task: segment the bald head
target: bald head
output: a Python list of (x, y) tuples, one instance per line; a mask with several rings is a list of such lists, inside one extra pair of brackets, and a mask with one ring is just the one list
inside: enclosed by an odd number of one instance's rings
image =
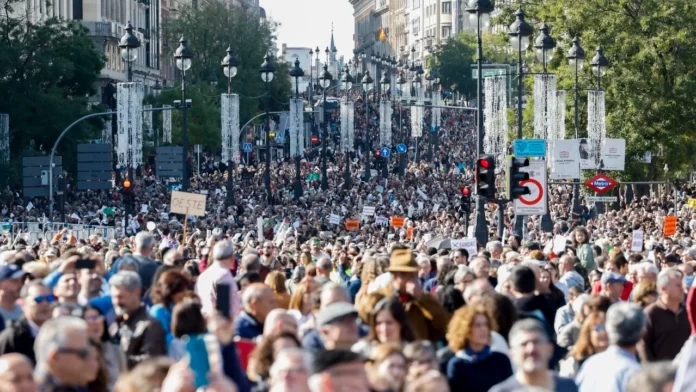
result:
[(245, 311), (253, 316), (257, 320), (262, 323), (263, 323), (270, 312), (278, 306), (273, 292), (269, 286), (261, 283), (255, 283), (248, 286), (244, 291), (242, 297), (243, 306)]
[(37, 392), (37, 386), (33, 379), (33, 370), (31, 361), (24, 355), (16, 353), (13, 353), (0, 356), (0, 391), (5, 392)]

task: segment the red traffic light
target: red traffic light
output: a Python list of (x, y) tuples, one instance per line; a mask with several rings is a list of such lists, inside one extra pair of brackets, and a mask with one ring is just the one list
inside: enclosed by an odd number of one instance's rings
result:
[(381, 157), (381, 153), (379, 150), (375, 152), (375, 156), (379, 157), (380, 155)]
[(130, 189), (131, 185), (132, 185), (130, 181), (127, 178), (123, 183), (123, 187), (126, 189)]
[(319, 137), (315, 135), (312, 135), (311, 138), (311, 143), (313, 144), (317, 144), (319, 141)]
[(469, 196), (470, 194), (470, 190), (467, 188), (462, 188), (462, 190), (461, 191), (464, 196)]
[(489, 163), (487, 159), (483, 158), (484, 159), (479, 159), (478, 162), (479, 165), (484, 168), (487, 169), (489, 168)]

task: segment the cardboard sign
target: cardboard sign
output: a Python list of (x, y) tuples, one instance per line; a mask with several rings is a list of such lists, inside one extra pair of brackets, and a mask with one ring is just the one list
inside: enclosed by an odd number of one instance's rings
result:
[(677, 217), (675, 216), (668, 216), (664, 218), (664, 236), (670, 236), (676, 233), (676, 227)]
[(206, 199), (206, 195), (175, 191), (173, 191), (171, 195), (170, 209), (170, 213), (174, 213), (197, 216), (205, 216)]
[(360, 222), (357, 220), (346, 220), (345, 222), (346, 230), (351, 231), (356, 230), (360, 228)]
[(553, 253), (558, 254), (565, 251), (566, 249), (567, 241), (566, 237), (565, 237), (561, 235), (555, 235), (553, 239), (552, 248)]
[(374, 216), (375, 214), (375, 207), (373, 206), (364, 206), (363, 209), (362, 215), (367, 216)]
[(257, 237), (259, 241), (263, 241), (264, 240), (263, 227), (264, 220), (263, 217), (258, 217), (257, 220)]
[(381, 216), (378, 216), (375, 221), (376, 224), (380, 226), (385, 226), (385, 227), (389, 225), (389, 219), (385, 217)]
[(696, 208), (696, 199), (692, 198), (689, 198), (687, 204), (687, 206), (692, 208)]
[(415, 228), (411, 227), (412, 228), (407, 228), (406, 235), (407, 233), (406, 237), (408, 240), (412, 240), (414, 236)]
[(331, 214), (329, 218), (329, 223), (331, 224), (338, 225), (340, 222), (340, 216), (336, 214)]
[(641, 252), (643, 249), (643, 231), (641, 230), (634, 230), (632, 234), (632, 240), (631, 251), (636, 252)]
[(395, 217), (391, 217), (391, 226), (394, 227), (403, 227), (405, 223), (405, 218), (403, 217), (399, 217), (393, 216)]
[(452, 250), (463, 249), (467, 250), (470, 259), (478, 254), (477, 243), (475, 238), (470, 238), (458, 239), (460, 240), (451, 239), (451, 246)]

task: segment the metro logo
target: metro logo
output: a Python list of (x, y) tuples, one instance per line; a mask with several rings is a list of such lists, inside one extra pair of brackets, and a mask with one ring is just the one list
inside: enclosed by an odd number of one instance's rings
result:
[(589, 188), (597, 193), (601, 194), (605, 193), (614, 188), (619, 184), (613, 179), (604, 174), (598, 174), (585, 182), (584, 184)]

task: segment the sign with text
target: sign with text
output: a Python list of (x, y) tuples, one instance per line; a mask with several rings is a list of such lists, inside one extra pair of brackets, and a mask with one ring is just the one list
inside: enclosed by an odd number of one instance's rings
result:
[(362, 215), (365, 216), (374, 216), (375, 214), (375, 207), (373, 206), (364, 206), (363, 209)]
[(619, 199), (615, 196), (589, 196), (585, 198), (587, 199), (586, 200), (590, 202), (615, 202)]
[(360, 222), (357, 220), (346, 220), (345, 222), (346, 230), (351, 231), (356, 230), (360, 228)]
[(626, 139), (608, 139), (610, 138), (604, 140), (602, 160), (604, 170), (616, 170), (623, 171), (625, 167), (626, 143)]
[(450, 242), (452, 250), (463, 249), (467, 250), (469, 256), (469, 260), (478, 254), (477, 243), (475, 238), (471, 238), (458, 239), (460, 240), (451, 239)]
[(609, 191), (619, 184), (612, 178), (604, 174), (597, 174), (597, 175), (587, 180), (584, 184), (593, 191), (599, 194), (605, 193)]
[(171, 195), (170, 213), (174, 213), (197, 216), (205, 216), (206, 199), (206, 195), (183, 192), (173, 191)]
[(550, 178), (555, 179), (580, 179), (580, 173), (579, 140), (556, 140), (552, 142)]
[(670, 236), (676, 233), (676, 229), (677, 217), (675, 216), (668, 216), (664, 218), (664, 236)]
[(405, 223), (405, 218), (403, 217), (398, 217), (394, 216), (392, 217), (391, 218), (391, 226), (396, 227), (403, 227)]
[(542, 139), (519, 139), (514, 141), (514, 152), (516, 157), (524, 158), (529, 157), (542, 157), (546, 156), (546, 140)]
[(631, 251), (636, 252), (641, 252), (643, 249), (643, 231), (641, 230), (634, 230), (632, 233), (632, 240)]
[(331, 214), (329, 218), (329, 223), (331, 224), (338, 225), (340, 222), (340, 216), (336, 214)]

